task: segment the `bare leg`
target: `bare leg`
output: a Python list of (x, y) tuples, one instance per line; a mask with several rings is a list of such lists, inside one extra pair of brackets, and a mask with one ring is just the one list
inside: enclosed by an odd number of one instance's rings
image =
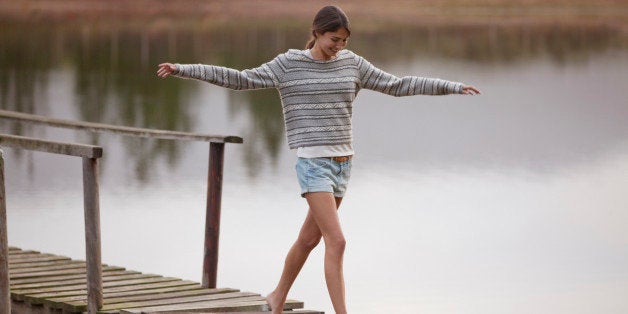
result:
[[(288, 292), (312, 250), (317, 246), (320, 241), (322, 234), (314, 218), (311, 207), (300, 230), (298, 238), (291, 248), (286, 258), (281, 278), (275, 290), (266, 297), (267, 301), (271, 309), (273, 314), (277, 314), (282, 313), (283, 306), (286, 300)], [(338, 209), (342, 200), (341, 196), (335, 199), (335, 208)]]
[(346, 242), (341, 227), (333, 196), (331, 193), (307, 193), (306, 198), (310, 206), (310, 210), (322, 234), (325, 244), (325, 275), (328, 291), (336, 314), (346, 314), (345, 290), (343, 270), (343, 259)]

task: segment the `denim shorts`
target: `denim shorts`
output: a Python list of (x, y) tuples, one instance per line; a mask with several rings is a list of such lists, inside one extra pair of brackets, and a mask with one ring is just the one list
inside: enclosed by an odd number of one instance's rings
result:
[(338, 162), (329, 158), (303, 158), (299, 157), (296, 164), (297, 177), (301, 188), (301, 196), (304, 197), (306, 193), (313, 192), (330, 192), (336, 197), (343, 197), (347, 188), (348, 183), (350, 176), (352, 163), (351, 159), (343, 162)]

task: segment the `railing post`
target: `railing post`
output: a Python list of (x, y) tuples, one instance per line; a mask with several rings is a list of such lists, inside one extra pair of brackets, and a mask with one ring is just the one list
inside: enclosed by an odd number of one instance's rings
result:
[(204, 258), (203, 267), (202, 286), (208, 288), (216, 288), (219, 241), (220, 222), (221, 200), (223, 172), (224, 158), (224, 143), (220, 143), (210, 142), (208, 182), (206, 217), (205, 237), (204, 246)]
[(103, 306), (101, 250), (100, 227), (99, 191), (98, 174), (98, 159), (83, 157), (83, 179), (84, 203), (86, 250), (88, 306), (88, 314), (94, 314)]
[(0, 313), (11, 313), (11, 307), (9, 277), (9, 263), (7, 225), (5, 191), (4, 166), (3, 151), (0, 148), (0, 295)]

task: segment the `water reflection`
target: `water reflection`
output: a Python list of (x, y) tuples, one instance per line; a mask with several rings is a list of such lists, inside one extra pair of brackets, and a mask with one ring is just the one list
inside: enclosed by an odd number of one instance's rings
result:
[[(603, 26), (522, 26), (396, 27), (394, 33), (355, 31), (349, 47), (391, 73), (429, 75), (474, 82), (486, 93), (481, 97), (392, 97), (364, 90), (357, 99), (354, 120), (357, 155), (351, 186), (340, 215), (351, 247), (347, 255), (347, 291), (353, 313), (376, 313), (627, 313), (628, 269), (625, 190), (628, 166), (628, 108), (623, 90), (628, 78), (628, 51), (623, 33)], [(292, 47), (301, 47), (307, 35), (303, 27), (194, 29), (108, 28), (86, 25), (72, 28), (54, 24), (41, 26), (0, 27), (0, 103), (2, 108), (65, 118), (208, 133), (233, 133), (245, 137), (245, 145), (227, 148), (221, 238), (220, 285), (267, 293), (279, 276), (284, 256), (268, 252), (286, 252), (306, 211), (293, 174), (294, 155), (286, 147), (277, 91), (233, 92), (205, 84), (174, 79), (160, 80), (154, 76), (155, 64), (164, 60), (223, 64), (237, 68), (253, 67)], [(178, 143), (132, 139), (0, 122), (1, 131), (102, 144), (107, 151), (101, 169), (103, 262), (149, 272), (199, 281), (205, 203), (207, 150), (205, 143)], [(76, 235), (83, 233), (80, 162), (67, 156), (24, 154), (8, 149), (6, 153), (10, 243), (17, 246), (84, 259), (84, 249)], [(293, 296), (306, 301), (307, 308), (331, 311), (323, 276), (321, 247), (310, 258), (294, 287)], [(243, 250), (258, 263), (242, 257)], [(242, 276), (255, 271), (259, 276)]]
[[(0, 60), (0, 104), (3, 109), (40, 114), (50, 114), (58, 104), (49, 84), (54, 71), (69, 71), (74, 81), (72, 92), (64, 98), (72, 103), (75, 113), (60, 113), (59, 118), (73, 117), (83, 120), (141, 127), (190, 131), (200, 129), (189, 104), (197, 86), (181, 80), (159, 80), (153, 74), (156, 63), (171, 60), (183, 63), (197, 62), (219, 64), (240, 69), (257, 66), (289, 48), (301, 48), (307, 35), (302, 26), (285, 24), (275, 27), (252, 28), (146, 29), (84, 25), (69, 27), (62, 25), (23, 25), (2, 26), (0, 33), (3, 42)], [(626, 39), (620, 31), (604, 26), (551, 24), (538, 26), (525, 25), (509, 26), (411, 26), (395, 28), (394, 32), (376, 31), (365, 33), (356, 32), (349, 47), (384, 68), (388, 65), (410, 63), (419, 56), (437, 61), (450, 60), (489, 66), (523, 64), (538, 58), (546, 58), (559, 65), (586, 63), (591, 57), (626, 47)], [(251, 177), (257, 172), (260, 160), (276, 161), (284, 143), (282, 115), (277, 92), (273, 90), (239, 93), (229, 91), (229, 109), (234, 117), (245, 115), (248, 127), (242, 135), (246, 140), (244, 162)], [(137, 178), (141, 181), (149, 179), (149, 170), (158, 158), (164, 158), (171, 167), (176, 166), (181, 157), (179, 144), (171, 141), (148, 141), (126, 139), (124, 143), (127, 159), (135, 165)], [(2, 131), (29, 136), (33, 131), (29, 126), (0, 120)], [(96, 135), (83, 135), (87, 141), (98, 145), (102, 140)]]
[(275, 164), (284, 145), (284, 129), (282, 108), (279, 104), (278, 98), (279, 98), (277, 90), (262, 90), (234, 94), (232, 100), (234, 112), (246, 111), (251, 118), (251, 126), (247, 133), (241, 135), (249, 141), (248, 145), (244, 145), (245, 153), (245, 164), (247, 168), (249, 176), (255, 176), (258, 172), (261, 166), (259, 161), (268, 158)]

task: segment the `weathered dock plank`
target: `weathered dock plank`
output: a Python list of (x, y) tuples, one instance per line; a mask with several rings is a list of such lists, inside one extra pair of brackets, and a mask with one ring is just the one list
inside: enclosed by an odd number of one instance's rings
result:
[[(41, 271), (26, 273), (21, 273), (13, 275), (9, 278), (21, 279), (25, 278), (40, 277), (62, 275), (83, 274), (87, 273), (85, 268), (72, 268), (74, 269), (69, 269), (49, 271)], [(123, 270), (126, 268), (121, 267), (111, 266), (103, 266), (103, 272), (110, 271)]]
[[(153, 274), (145, 274), (120, 267), (103, 265), (103, 304), (98, 313), (103, 314), (138, 313), (180, 313), (185, 310), (190, 313), (235, 312), (268, 313), (269, 309), (264, 297), (259, 294), (251, 292), (242, 292), (238, 289), (226, 288), (208, 289), (195, 282)], [(28, 306), (49, 309), (50, 313), (80, 313), (89, 310), (85, 261), (75, 261), (67, 257), (23, 250), (11, 246), (9, 269), (11, 299), (15, 302), (22, 302), (20, 306)], [(287, 300), (284, 310), (303, 309), (303, 302)], [(321, 314), (321, 311), (289, 311), (290, 314)]]
[[(168, 277), (150, 277), (152, 278), (134, 279), (117, 281), (105, 282), (103, 283), (103, 287), (107, 288), (111, 287), (132, 286), (143, 284), (166, 282), (175, 281), (181, 281), (181, 279)], [(51, 292), (56, 292), (77, 290), (81, 290), (85, 288), (85, 285), (75, 284), (73, 285), (65, 285), (53, 287), (43, 288), (36, 288), (16, 289), (12, 290), (16, 293), (29, 294)]]
[[(11, 289), (20, 290), (29, 289), (33, 289), (64, 286), (71, 285), (83, 285), (88, 282), (83, 274), (83, 278), (59, 281), (52, 281), (37, 283), (32, 283), (17, 285), (11, 284)], [(110, 277), (103, 277), (103, 282), (112, 282), (128, 280), (133, 280), (153, 278), (158, 278), (163, 276), (151, 274), (123, 274), (125, 275)]]
[[(36, 288), (20, 290), (12, 290), (12, 295), (13, 299), (26, 302), (30, 304), (47, 304), (47, 300), (52, 298), (67, 297), (83, 297), (87, 298), (87, 293), (85, 284), (80, 285), (60, 286), (41, 288)], [(111, 291), (119, 292), (122, 291), (132, 291), (138, 289), (148, 289), (167, 285), (171, 287), (185, 285), (196, 284), (192, 282), (183, 282), (182, 280), (174, 278), (154, 277), (156, 278), (147, 278), (140, 280), (135, 279), (129, 280), (124, 280), (111, 282), (105, 281), (103, 285), (105, 286), (104, 292), (107, 293)]]
[(70, 261), (66, 263), (60, 263), (53, 265), (37, 266), (33, 267), (21, 268), (14, 268), (10, 269), (9, 273), (11, 276), (24, 273), (31, 273), (52, 271), (82, 268), (85, 268), (86, 263), (81, 261)]
[[(240, 290), (227, 288), (215, 289), (206, 289), (197, 283), (189, 281), (181, 281), (177, 282), (170, 282), (154, 284), (131, 286), (127, 286), (119, 288), (105, 290), (104, 297), (104, 301), (110, 303), (116, 303), (109, 300), (118, 298), (148, 295), (171, 292), (190, 291), (200, 290), (207, 291), (217, 290), (227, 292), (236, 292)], [(87, 299), (86, 290), (82, 293), (69, 295), (66, 293), (53, 293), (45, 295), (33, 295), (33, 297), (45, 297), (53, 302), (64, 302), (66, 299), (68, 302), (79, 301), (86, 301)]]
[(108, 298), (108, 304), (114, 304), (136, 302), (144, 302), (168, 299), (188, 297), (203, 296), (207, 296), (219, 294), (236, 293), (241, 291), (236, 289), (224, 288), (208, 289), (203, 288), (199, 289), (191, 290), (148, 294), (132, 296), (127, 296), (115, 298)]
[[(132, 291), (112, 292), (107, 292), (105, 295), (108, 300), (126, 297), (127, 298), (132, 298), (136, 296), (152, 295), (166, 293), (172, 293), (190, 291), (195, 291), (200, 290), (209, 293), (213, 293), (215, 290), (217, 293), (228, 292), (238, 292), (238, 289), (226, 288), (209, 289), (203, 287), (197, 283), (192, 284), (173, 286), (169, 286), (160, 288), (138, 289)], [(112, 301), (111, 303), (116, 303)]]
[(15, 263), (11, 269), (12, 270), (22, 269), (27, 268), (44, 267), (62, 265), (69, 263), (84, 263), (84, 261), (64, 260), (52, 260), (54, 261), (49, 261), (29, 262), (16, 264)]
[(118, 292), (119, 293), (125, 292), (126, 293), (133, 291), (161, 288), (169, 287), (173, 287), (192, 286), (196, 287), (201, 286), (196, 282), (183, 280), (179, 280), (175, 281), (169, 281), (153, 283), (146, 283), (128, 286), (114, 287), (106, 287), (104, 290), (104, 294), (114, 293)]
[(9, 251), (9, 256), (19, 255), (26, 254), (31, 254), (35, 253), (37, 254), (41, 254), (40, 252), (32, 250), (21, 250), (17, 248), (10, 248)]
[[(84, 274), (76, 274), (72, 275), (65, 275), (42, 277), (36, 277), (20, 279), (12, 280), (11, 282), (11, 286), (17, 285), (34, 283), (55, 282), (62, 282), (70, 280), (81, 279), (86, 279)], [(140, 272), (125, 270), (118, 271), (112, 271), (103, 273), (103, 280), (107, 280), (111, 281), (125, 279), (125, 277), (133, 275), (141, 274)]]
[[(242, 311), (236, 312), (199, 312), (177, 311), (176, 312), (170, 311), (166, 311), (162, 312), (147, 312), (144, 314), (266, 314), (269, 312), (263, 311), (259, 311), (251, 312), (253, 311), (241, 312)], [(321, 311), (305, 310), (290, 310), (288, 311), (284, 311), (283, 314), (325, 314)]]
[(104, 305), (101, 311), (117, 310), (133, 308), (139, 308), (178, 304), (202, 302), (211, 302), (218, 301), (223, 302), (226, 300), (240, 300), (248, 299), (250, 297), (260, 297), (260, 294), (245, 292), (229, 292), (231, 293), (208, 294), (209, 295), (191, 296), (165, 299), (147, 300), (132, 302), (120, 303)]
[[(176, 305), (142, 308), (126, 309), (120, 310), (119, 314), (135, 314), (158, 313), (174, 313), (187, 312), (191, 313), (206, 312), (227, 312), (231, 311), (244, 312), (248, 311), (267, 312), (269, 311), (268, 305), (265, 299), (261, 297), (251, 297), (247, 300), (241, 299), (236, 302), (216, 301), (181, 304)], [(287, 300), (283, 310), (290, 310), (303, 308), (303, 302), (291, 300)], [(102, 312), (105, 314), (112, 314), (109, 312)]]
[[(214, 293), (166, 298), (156, 298), (152, 299), (149, 297), (140, 298), (137, 300), (122, 302), (113, 302), (107, 299), (100, 311), (118, 310), (128, 308), (152, 306), (165, 305), (183, 303), (202, 301), (224, 299), (249, 296), (248, 293), (236, 292), (218, 292)], [(55, 304), (57, 308), (61, 308), (66, 311), (73, 312), (81, 312), (87, 310), (87, 302), (82, 301), (78, 302), (66, 302)]]
[[(110, 294), (106, 294), (105, 297), (106, 304), (112, 304), (130, 302), (174, 298), (174, 297), (187, 296), (206, 295), (220, 293), (237, 292), (240, 290), (227, 288), (209, 289), (203, 288), (199, 286), (191, 289), (184, 290), (187, 286), (179, 287), (133, 291), (124, 293)], [(67, 303), (76, 306), (84, 305), (87, 301), (86, 296), (54, 298), (48, 300), (55, 302)]]
[(49, 254), (36, 254), (32, 253), (34, 254), (12, 255), (9, 256), (9, 262), (11, 265), (23, 263), (28, 263), (44, 261), (72, 260), (68, 257)]
[[(72, 285), (64, 286), (60, 286), (40, 288), (18, 289), (12, 290), (12, 295), (19, 295), (23, 301), (26, 298), (37, 299), (41, 298), (44, 299), (49, 297), (62, 295), (65, 296), (81, 295), (85, 293), (86, 285)], [(149, 278), (139, 281), (134, 279), (132, 280), (126, 280), (111, 282), (107, 282), (106, 284), (108, 288), (115, 287), (113, 288), (128, 287), (131, 289), (140, 284), (149, 284), (169, 282), (174, 281), (172, 278), (161, 278)], [(16, 296), (16, 299), (20, 300), (20, 297)]]

